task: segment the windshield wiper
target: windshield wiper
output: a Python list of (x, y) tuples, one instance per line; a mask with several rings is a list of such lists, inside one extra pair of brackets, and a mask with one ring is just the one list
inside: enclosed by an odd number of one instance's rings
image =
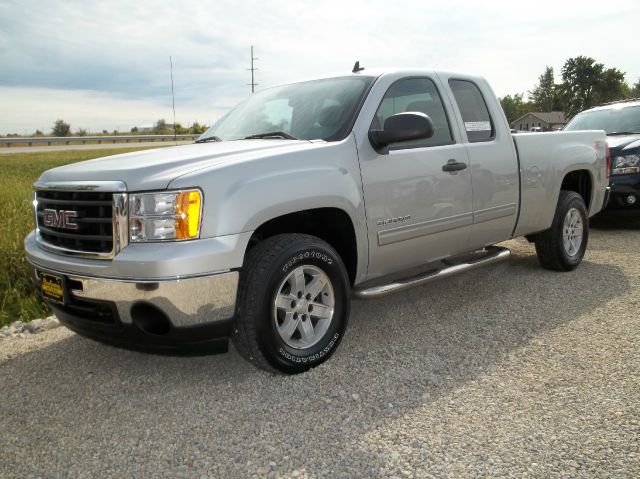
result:
[(623, 131), (619, 131), (621, 132), (616, 131), (616, 132), (607, 133), (608, 136), (623, 135), (629, 135), (636, 134), (640, 134), (640, 132), (635, 132)]
[(297, 140), (299, 139), (285, 132), (281, 131), (276, 131), (272, 132), (269, 132), (256, 134), (247, 136), (242, 139), (261, 139), (276, 138), (292, 140)]
[(222, 141), (219, 137), (215, 136), (210, 136), (208, 137), (196, 140), (195, 143), (202, 143), (214, 141), (212, 142), (218, 142)]

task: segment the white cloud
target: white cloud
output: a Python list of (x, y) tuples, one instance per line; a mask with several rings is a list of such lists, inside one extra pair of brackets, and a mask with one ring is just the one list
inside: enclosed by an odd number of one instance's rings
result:
[[(150, 1), (134, 3), (117, 0), (106, 2), (4, 0), (0, 5), (0, 87), (49, 88), (49, 95), (25, 94), (18, 110), (6, 106), (12, 90), (0, 89), (1, 132), (38, 128), (41, 120), (30, 122), (24, 111), (56, 110), (67, 101), (72, 123), (103, 124), (108, 130), (133, 119), (134, 113), (123, 107), (133, 101), (144, 104), (140, 116), (153, 115), (170, 104), (169, 55), (173, 56), (178, 110), (199, 112), (233, 104), (248, 93), (249, 46), (256, 45), (259, 88), (336, 71), (348, 71), (356, 59), (366, 67), (418, 67), (467, 71), (487, 76), (498, 95), (529, 91), (547, 65), (553, 66), (559, 79), (560, 69), (567, 57), (588, 55), (610, 67), (616, 67), (627, 73), (627, 80), (634, 83), (640, 76), (640, 57), (636, 51), (636, 25), (640, 10), (637, 0), (614, 0), (604, 3), (541, 0), (524, 5), (502, 0), (482, 3), (470, 0), (439, 2), (420, 0), (390, 2), (382, 1), (255, 0), (206, 2), (187, 0), (177, 3)], [(91, 114), (79, 103), (89, 99), (105, 109)], [(78, 91), (75, 95), (66, 95), (63, 90)], [(99, 103), (104, 94), (112, 100)], [(180, 121), (189, 121), (178, 112)]]

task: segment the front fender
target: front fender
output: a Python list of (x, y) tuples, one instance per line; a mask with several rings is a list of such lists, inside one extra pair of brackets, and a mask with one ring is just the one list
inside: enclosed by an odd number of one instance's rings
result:
[(342, 168), (338, 169), (328, 166), (319, 166), (315, 167), (303, 168), (258, 176), (239, 181), (227, 191), (223, 203), (229, 207), (218, 209), (218, 217), (220, 224), (241, 231), (252, 231), (271, 219), (290, 213), (319, 208), (337, 208), (346, 212), (355, 224), (354, 219), (358, 218), (361, 205), (361, 189), (355, 178)]
[(261, 225), (270, 220), (286, 214), (317, 208), (338, 208), (348, 214), (353, 224), (358, 244), (358, 265), (367, 265), (368, 251), (364, 204), (357, 152), (353, 135), (340, 142), (319, 142), (306, 150), (256, 156), (232, 164), (215, 166), (182, 176), (171, 182), (170, 188), (199, 187), (204, 191), (203, 217), (201, 238), (215, 237), (254, 231)]

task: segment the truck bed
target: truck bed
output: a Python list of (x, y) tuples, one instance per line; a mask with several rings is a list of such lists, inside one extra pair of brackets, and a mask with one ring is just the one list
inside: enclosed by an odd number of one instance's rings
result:
[[(605, 173), (605, 143), (606, 137), (604, 131), (578, 131), (572, 132), (529, 133), (513, 134), (513, 139), (517, 152), (521, 176), (520, 216), (513, 236), (520, 236), (546, 230), (552, 223), (556, 205), (551, 199), (557, 199), (562, 185), (562, 181), (568, 171), (578, 168), (587, 172), (591, 178), (591, 195), (587, 205), (590, 217), (600, 211), (603, 205), (606, 187), (609, 183)], [(597, 155), (592, 146), (599, 142), (597, 150), (601, 153)]]

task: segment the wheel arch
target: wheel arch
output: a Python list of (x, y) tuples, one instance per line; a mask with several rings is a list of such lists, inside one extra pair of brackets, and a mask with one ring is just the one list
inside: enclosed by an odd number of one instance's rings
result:
[(565, 190), (577, 192), (582, 197), (589, 212), (593, 203), (594, 187), (593, 189), (594, 182), (592, 174), (588, 169), (577, 169), (565, 173), (559, 190)]
[(330, 207), (322, 207), (297, 211), (272, 218), (264, 222), (255, 229), (248, 243), (245, 253), (245, 257), (250, 250), (262, 241), (277, 234), (290, 233), (301, 233), (315, 236), (329, 243), (338, 253), (344, 262), (351, 284), (355, 283), (359, 274), (358, 268), (363, 266), (358, 259), (359, 251), (354, 223), (348, 213), (340, 208)]

